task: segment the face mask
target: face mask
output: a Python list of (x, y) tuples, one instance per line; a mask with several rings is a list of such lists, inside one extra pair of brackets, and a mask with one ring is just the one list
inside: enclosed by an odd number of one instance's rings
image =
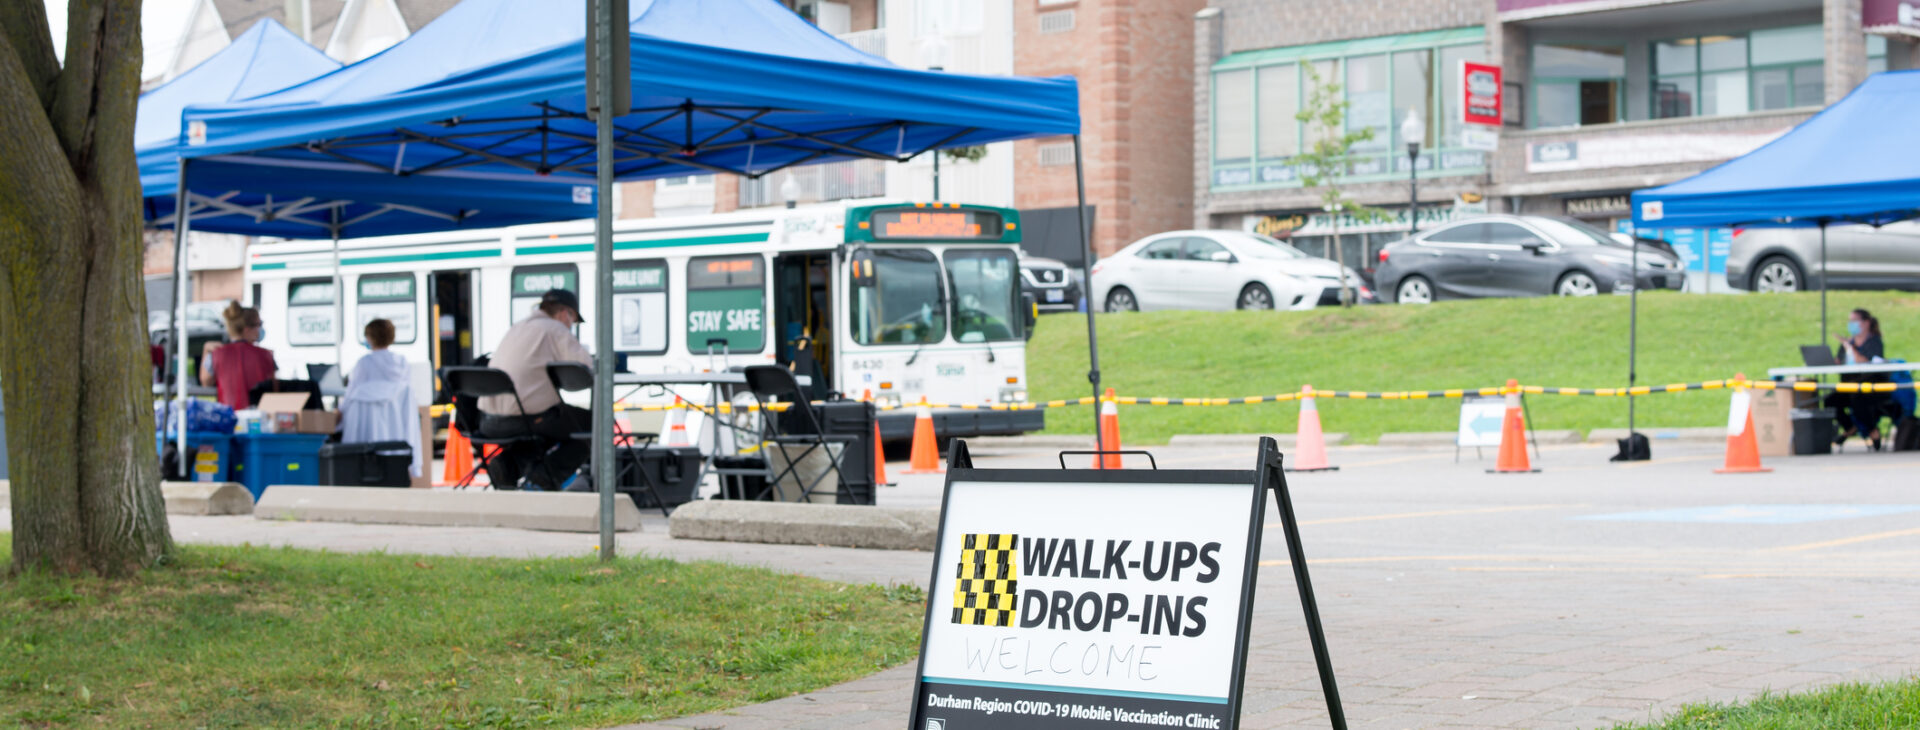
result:
[(1859, 336), (1861, 332), (1861, 327), (1858, 321), (1851, 320), (1847, 322), (1847, 329), (1850, 336)]

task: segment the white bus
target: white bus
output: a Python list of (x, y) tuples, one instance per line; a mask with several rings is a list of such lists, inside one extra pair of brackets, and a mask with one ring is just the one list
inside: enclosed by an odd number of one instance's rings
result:
[[(626, 372), (677, 373), (765, 363), (801, 363), (802, 374), (815, 375), (815, 393), (859, 398), (868, 391), (884, 406), (921, 402), (983, 405), (1024, 403), (1027, 399), (1025, 339), (1032, 326), (1033, 305), (1022, 298), (1017, 250), (1022, 231), (1016, 210), (949, 203), (827, 205), (615, 223), (614, 343)], [(395, 323), (394, 347), (424, 373), (442, 366), (467, 364), (492, 351), (512, 324), (530, 314), (542, 293), (557, 287), (577, 292), (593, 327), (593, 224), (591, 220), (513, 228), (345, 240), (338, 246), (342, 291), (334, 290), (334, 252), (329, 241), (258, 244), (251, 249), (246, 274), (283, 377), (309, 378), (310, 366), (356, 362), (367, 350), (360, 332), (376, 316)], [(936, 409), (936, 428), (942, 437), (1025, 433), (1043, 428), (1042, 410)], [(910, 437), (914, 408), (881, 412), (882, 437), (891, 440)]]

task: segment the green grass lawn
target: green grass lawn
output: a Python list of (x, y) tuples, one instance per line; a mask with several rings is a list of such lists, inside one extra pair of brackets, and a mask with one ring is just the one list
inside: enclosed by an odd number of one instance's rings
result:
[[(1296, 392), (1303, 383), (1335, 390), (1429, 390), (1502, 385), (1508, 378), (1551, 387), (1618, 387), (1627, 384), (1628, 298), (1606, 296), (1587, 299), (1540, 298), (1444, 302), (1425, 307), (1386, 305), (1346, 309), (1327, 307), (1308, 312), (1165, 312), (1098, 316), (1103, 382), (1125, 396), (1229, 397)], [(1800, 363), (1797, 345), (1818, 343), (1818, 294), (1713, 296), (1660, 293), (1640, 298), (1639, 384), (1659, 384), (1728, 378), (1738, 371), (1763, 379), (1767, 368)], [(1157, 444), (1174, 434), (1292, 432), (1299, 406), (1286, 403), (1214, 407), (1122, 406), (1122, 433), (1127, 444)], [(1044, 316), (1028, 349), (1031, 396), (1037, 400), (1088, 396), (1085, 322), (1082, 315)], [(1333, 401), (1318, 401), (1325, 428), (1368, 443), (1384, 432), (1453, 430), (1457, 423), (1458, 401)], [(1881, 318), (1889, 356), (1920, 360), (1920, 295), (1888, 292), (1834, 292), (1830, 302), (1831, 336), (1841, 334), (1848, 309), (1863, 305)], [(1626, 426), (1626, 399), (1539, 395), (1528, 399), (1534, 428), (1578, 430)], [(1639, 424), (1664, 427), (1724, 425), (1728, 395), (1707, 391), (1639, 397)], [(1048, 433), (1091, 434), (1093, 409), (1074, 407), (1048, 413)]]
[[(848, 586), (758, 569), (651, 559), (623, 559), (606, 566), (590, 558), (534, 560), (478, 559), (188, 546), (175, 562), (128, 581), (31, 577), (0, 579), (0, 725), (218, 728), (372, 726), (486, 727), (593, 727), (687, 715), (783, 697), (866, 675), (916, 655), (924, 599), (918, 589)], [(8, 562), (10, 539), (0, 532), (0, 566)]]
[(1766, 694), (1747, 703), (1731, 705), (1713, 704), (1689, 705), (1654, 723), (1632, 723), (1618, 726), (1616, 730), (1884, 730), (1920, 727), (1920, 679), (1911, 679), (1881, 684), (1856, 684), (1840, 685), (1798, 694)]

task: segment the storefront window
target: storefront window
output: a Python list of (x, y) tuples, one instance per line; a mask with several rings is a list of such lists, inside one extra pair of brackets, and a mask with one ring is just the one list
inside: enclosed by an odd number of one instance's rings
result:
[(1535, 127), (1556, 127), (1614, 123), (1624, 120), (1624, 95), (1626, 69), (1624, 49), (1614, 46), (1543, 45), (1533, 47), (1532, 67), (1535, 110), (1531, 118)]
[(1257, 77), (1258, 91), (1258, 154), (1262, 160), (1277, 160), (1287, 158), (1299, 153), (1297, 115), (1300, 105), (1299, 91), (1300, 85), (1298, 66), (1293, 63), (1259, 68)]
[(1371, 138), (1354, 144), (1353, 151), (1360, 154), (1377, 153), (1386, 150), (1392, 139), (1390, 128), (1392, 105), (1391, 90), (1388, 86), (1388, 57), (1384, 55), (1370, 55), (1346, 59), (1346, 71), (1347, 129), (1351, 132), (1371, 130)]
[(1749, 111), (1748, 39), (1743, 36), (1713, 35), (1657, 42), (1653, 44), (1653, 102), (1650, 116), (1657, 118), (1743, 114)]
[(851, 289), (854, 342), (864, 345), (889, 344), (921, 344), (941, 341), (945, 337), (946, 315), (944, 311), (940, 265), (932, 252), (922, 249), (867, 249), (872, 256), (873, 274), (866, 281), (857, 283)]
[[(1390, 151), (1404, 151), (1408, 141), (1418, 142), (1422, 148), (1432, 148), (1431, 135), (1440, 128), (1432, 117), (1430, 100), (1434, 87), (1433, 83), (1432, 50), (1420, 50), (1393, 54), (1393, 108), (1389, 129), (1393, 135), (1393, 144)], [(1428, 131), (1428, 137), (1418, 140), (1406, 140), (1399, 136), (1399, 125), (1410, 113), (1421, 119)]]
[(1248, 162), (1252, 158), (1253, 144), (1252, 84), (1253, 74), (1251, 68), (1218, 73), (1215, 77), (1214, 131), (1214, 158), (1217, 163), (1232, 164)]
[(1868, 60), (1867, 69), (1870, 74), (1888, 70), (1887, 61), (1887, 37), (1878, 35), (1869, 35), (1866, 40)]
[(1442, 81), (1441, 90), (1443, 125), (1429, 125), (1429, 129), (1439, 129), (1442, 136), (1439, 143), (1441, 148), (1456, 148), (1461, 144), (1462, 116), (1463, 91), (1460, 86), (1461, 80), (1456, 70), (1462, 62), (1479, 62), (1484, 60), (1484, 49), (1480, 44), (1449, 46), (1439, 49), (1439, 76)]
[(950, 306), (954, 340), (963, 343), (1011, 341), (1023, 339), (1022, 319), (1019, 315), (1019, 269), (1014, 252), (1001, 250), (954, 250), (946, 253), (945, 262), (952, 296)]

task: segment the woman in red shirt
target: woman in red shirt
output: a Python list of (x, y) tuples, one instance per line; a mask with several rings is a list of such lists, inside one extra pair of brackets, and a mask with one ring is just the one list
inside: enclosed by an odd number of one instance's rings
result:
[(277, 369), (272, 352), (255, 344), (263, 335), (260, 315), (257, 309), (240, 306), (238, 302), (232, 302), (223, 313), (231, 342), (227, 344), (209, 343), (203, 355), (200, 379), (202, 385), (216, 386), (218, 401), (236, 410), (250, 409), (249, 392), (255, 385), (273, 378)]

